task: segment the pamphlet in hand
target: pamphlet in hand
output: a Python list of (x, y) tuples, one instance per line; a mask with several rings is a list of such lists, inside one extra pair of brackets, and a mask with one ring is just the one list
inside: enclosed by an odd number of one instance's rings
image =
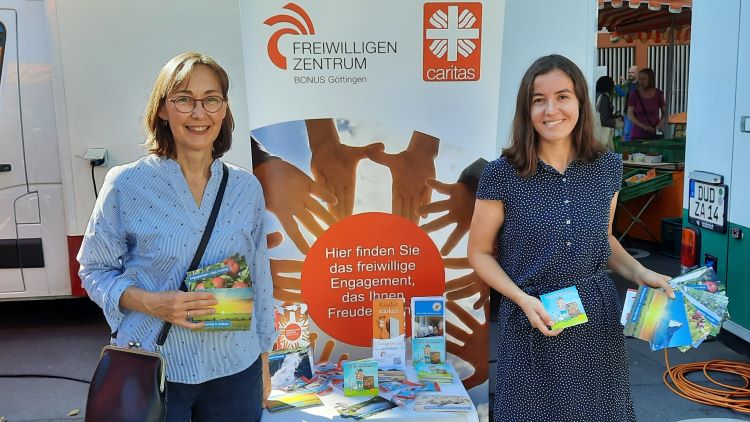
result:
[(554, 322), (551, 329), (556, 330), (570, 327), (588, 322), (588, 319), (576, 287), (571, 286), (566, 288), (545, 294), (541, 295), (540, 299), (545, 309), (552, 318)]
[(683, 293), (675, 289), (675, 299), (670, 299), (664, 291), (641, 285), (624, 329), (625, 334), (644, 340), (650, 343), (651, 350), (659, 350), (670, 347), (688, 346), (692, 344), (692, 340), (687, 318)]
[(194, 322), (206, 322), (203, 331), (227, 331), (250, 330), (252, 318), (254, 291), (245, 257), (239, 254), (234, 254), (221, 262), (209, 265), (187, 273), (185, 281), (189, 291), (210, 291), (219, 303), (213, 307), (217, 312), (212, 315), (200, 316), (190, 318)]

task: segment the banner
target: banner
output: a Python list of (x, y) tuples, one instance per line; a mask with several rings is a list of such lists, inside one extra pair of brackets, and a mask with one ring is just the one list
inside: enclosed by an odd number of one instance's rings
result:
[(427, 2), (330, 0), (326, 1), (299, 1), (242, 0), (241, 11), (246, 82), (254, 156), (253, 169), (263, 186), (274, 232), (271, 253), (275, 297), (278, 301), (308, 303), (317, 361), (371, 356), (373, 298), (404, 298), (408, 307), (413, 296), (445, 295), (448, 359), (456, 368), (482, 415), (488, 414), (488, 344), (489, 290), (467, 264), (466, 239), (473, 211), (475, 187), (484, 162), (500, 155), (495, 149), (503, 14), (501, 2)]

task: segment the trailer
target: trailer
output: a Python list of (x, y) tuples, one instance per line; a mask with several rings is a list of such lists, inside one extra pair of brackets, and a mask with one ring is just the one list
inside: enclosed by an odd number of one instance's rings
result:
[(727, 0), (718, 3), (706, 0), (695, 0), (693, 4), (692, 39), (690, 66), (686, 158), (685, 169), (686, 179), (683, 206), (683, 225), (681, 261), (684, 270), (704, 263), (714, 266), (720, 280), (725, 281), (729, 304), (730, 319), (723, 325), (726, 330), (746, 341), (750, 341), (750, 309), (745, 305), (750, 298), (750, 212), (750, 167), (747, 162), (750, 155), (750, 3), (739, 0)]
[[(202, 50), (218, 59), (232, 77), (230, 97), (236, 123), (235, 134), (249, 133), (238, 2), (192, 2), (188, 8), (176, 1), (154, 2), (138, 0), (132, 2), (1, 0), (0, 5), (0, 300), (22, 300), (85, 296), (77, 275), (76, 255), (95, 200), (95, 194), (110, 166), (135, 160), (146, 152), (138, 145), (144, 140), (139, 121), (153, 78), (167, 59), (186, 50)], [(226, 160), (250, 168), (250, 143), (237, 138)]]

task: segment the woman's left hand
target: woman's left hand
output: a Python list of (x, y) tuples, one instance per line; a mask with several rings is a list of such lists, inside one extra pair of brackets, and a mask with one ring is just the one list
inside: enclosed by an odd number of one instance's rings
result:
[(669, 283), (671, 277), (658, 273), (647, 268), (643, 267), (636, 275), (636, 283), (640, 285), (646, 285), (655, 288), (662, 288), (670, 298), (675, 298), (673, 289)]

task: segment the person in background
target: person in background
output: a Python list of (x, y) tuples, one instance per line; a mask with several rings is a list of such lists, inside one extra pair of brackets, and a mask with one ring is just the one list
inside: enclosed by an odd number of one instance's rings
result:
[[(499, 158), (487, 164), (480, 178), (468, 242), (468, 258), (477, 273), (488, 285), (502, 294), (498, 312), (498, 344), (494, 418), (496, 422), (533, 421), (635, 421), (630, 391), (626, 346), (620, 319), (620, 302), (614, 284), (606, 271), (607, 267), (637, 284), (663, 288), (673, 297), (667, 277), (645, 268), (626, 251), (612, 235), (612, 221), (622, 178), (622, 161), (616, 153), (608, 152), (593, 137), (593, 113), (584, 76), (573, 62), (559, 54), (536, 59), (523, 76), (517, 98), (510, 145)], [(538, 296), (576, 285), (589, 322), (560, 330), (551, 330), (554, 320), (545, 309)]]
[(618, 119), (614, 115), (614, 106), (610, 95), (615, 85), (613, 79), (609, 76), (602, 76), (597, 80), (595, 89), (596, 91), (596, 111), (599, 114), (602, 127), (608, 127), (613, 129), (620, 126)]
[(624, 89), (619, 86), (615, 86), (615, 90), (618, 96), (625, 98), (625, 111), (623, 114), (623, 140), (627, 141), (631, 140), (632, 123), (627, 115), (627, 107), (628, 97), (630, 93), (637, 89), (637, 79), (639, 67), (634, 65), (628, 69), (627, 76), (627, 84)]
[(655, 87), (655, 75), (653, 70), (649, 68), (645, 68), (638, 73), (638, 88), (629, 95), (628, 100), (627, 114), (633, 125), (631, 133), (631, 139), (657, 139), (663, 137), (657, 132), (662, 130), (667, 121), (666, 106), (666, 102), (664, 98), (663, 92)]
[[(165, 321), (174, 325), (161, 351), (167, 362), (167, 421), (258, 421), (270, 387), (267, 356), (275, 341), (272, 286), (264, 224), (265, 205), (260, 184), (252, 173), (228, 163), (225, 168), (220, 158), (231, 146), (234, 122), (228, 101), (229, 79), (223, 68), (214, 60), (200, 53), (186, 52), (171, 59), (162, 68), (150, 93), (144, 117), (148, 155), (134, 162), (113, 168), (108, 172), (91, 216), (78, 257), (80, 265), (79, 275), (88, 294), (102, 309), (118, 346), (127, 347), (129, 342), (140, 343), (144, 350), (154, 350), (157, 337)], [(219, 262), (238, 252), (247, 259), (254, 290), (252, 326), (249, 331), (199, 331), (205, 324), (192, 322), (191, 317), (211, 315), (217, 302), (212, 293), (179, 291), (208, 220), (224, 171), (228, 171), (228, 181), (215, 226), (198, 267)]]

